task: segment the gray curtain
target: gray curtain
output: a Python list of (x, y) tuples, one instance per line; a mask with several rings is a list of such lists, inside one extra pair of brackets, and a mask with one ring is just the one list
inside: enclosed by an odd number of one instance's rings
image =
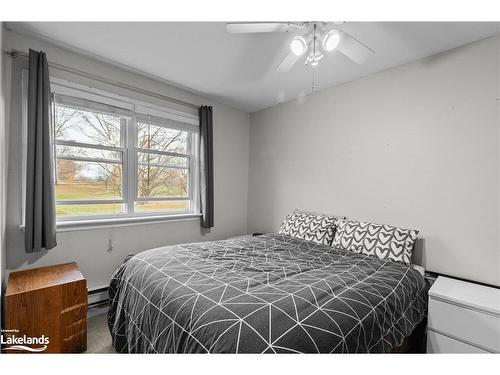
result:
[(211, 106), (201, 106), (199, 109), (200, 131), (200, 200), (202, 217), (201, 218), (201, 226), (204, 228), (210, 228), (214, 226), (214, 202), (213, 149), (213, 111)]
[(37, 52), (30, 49), (29, 56), (27, 138), (27, 148), (25, 230), (25, 251), (28, 253), (51, 249), (57, 245), (56, 238), (56, 223), (54, 189), (53, 137), (51, 119), (51, 95), (48, 64), (45, 52)]

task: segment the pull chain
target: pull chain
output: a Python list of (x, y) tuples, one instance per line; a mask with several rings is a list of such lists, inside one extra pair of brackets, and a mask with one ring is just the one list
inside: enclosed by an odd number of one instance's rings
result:
[(312, 72), (312, 81), (311, 90), (311, 94), (314, 93), (315, 89), (315, 69), (313, 69)]

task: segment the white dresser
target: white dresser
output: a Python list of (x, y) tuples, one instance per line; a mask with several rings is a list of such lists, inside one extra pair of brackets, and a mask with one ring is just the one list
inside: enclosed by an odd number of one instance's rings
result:
[(429, 291), (429, 309), (428, 316), (427, 353), (500, 353), (500, 289), (493, 288), (440, 276), (434, 283)]

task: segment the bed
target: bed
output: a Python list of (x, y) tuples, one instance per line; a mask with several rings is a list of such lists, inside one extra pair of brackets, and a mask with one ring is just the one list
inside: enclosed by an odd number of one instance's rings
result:
[(222, 241), (194, 243), (163, 247), (143, 252), (130, 258), (115, 271), (110, 282), (110, 307), (107, 320), (116, 352), (129, 353), (383, 353), (395, 351), (425, 318), (427, 303), (427, 288), (423, 276), (411, 266), (362, 254), (342, 250), (285, 235), (271, 233), (258, 236)]

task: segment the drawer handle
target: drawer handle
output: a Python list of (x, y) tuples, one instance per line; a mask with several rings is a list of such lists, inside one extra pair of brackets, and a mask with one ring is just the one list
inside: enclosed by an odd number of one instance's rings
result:
[(75, 334), (63, 339), (64, 342), (67, 342), (72, 340), (79, 336), (80, 336), (85, 334), (85, 330), (81, 330), (81, 331)]
[(61, 315), (62, 314), (78, 309), (82, 307), (86, 307), (88, 305), (85, 303), (82, 303), (75, 305), (71, 307), (65, 309), (61, 311)]

